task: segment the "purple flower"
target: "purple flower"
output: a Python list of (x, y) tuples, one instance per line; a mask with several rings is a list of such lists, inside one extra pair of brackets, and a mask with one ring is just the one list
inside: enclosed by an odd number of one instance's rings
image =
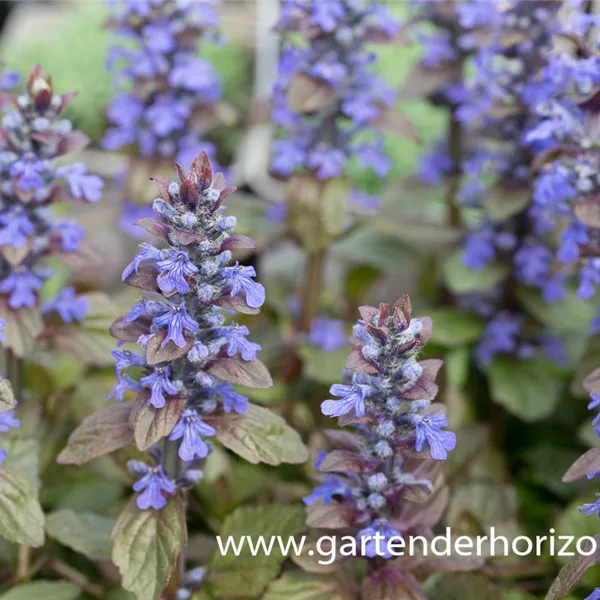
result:
[(309, 73), (313, 76), (321, 79), (333, 86), (336, 86), (340, 84), (348, 74), (348, 67), (334, 59), (326, 57), (317, 62), (309, 69)]
[(15, 161), (10, 167), (9, 171), (11, 176), (17, 178), (17, 186), (24, 192), (36, 190), (43, 187), (45, 183), (43, 175), (46, 171), (46, 167), (43, 161), (39, 160), (34, 154), (28, 154)]
[(575, 197), (576, 191), (573, 185), (573, 175), (563, 166), (555, 162), (547, 166), (542, 172), (541, 176), (536, 179), (534, 186), (533, 200), (538, 204), (544, 206), (553, 206), (562, 203)]
[(585, 598), (585, 600), (600, 600), (600, 588), (596, 588), (590, 595)]
[(178, 380), (174, 382), (170, 380), (171, 371), (169, 367), (156, 367), (152, 372), (141, 379), (140, 382), (143, 386), (150, 389), (151, 393), (149, 403), (156, 408), (160, 408), (164, 407), (167, 399), (165, 396), (176, 396), (181, 390), (181, 384)]
[(495, 355), (499, 353), (505, 353), (509, 354), (515, 351), (517, 347), (517, 340), (520, 330), (520, 325), (513, 315), (503, 312), (493, 317), (487, 324), (479, 344), (475, 352), (476, 357), (482, 364), (489, 364)]
[(167, 257), (157, 263), (157, 267), (160, 273), (157, 281), (160, 288), (164, 293), (169, 294), (175, 292), (182, 294), (186, 294), (191, 290), (185, 278), (198, 273), (198, 269), (190, 260), (187, 252), (179, 251), (171, 251)]
[(159, 53), (166, 53), (170, 52), (176, 48), (177, 43), (172, 33), (170, 24), (167, 21), (159, 24), (150, 24), (146, 25), (141, 29), (144, 36), (146, 45), (151, 51)]
[(343, 113), (352, 119), (356, 124), (365, 124), (377, 117), (380, 111), (371, 95), (367, 93), (360, 93), (356, 95), (349, 95), (349, 97), (342, 102), (342, 109)]
[(18, 86), (20, 82), (21, 78), (20, 74), (15, 71), (6, 71), (0, 75), (0, 89), (5, 90), (14, 88)]
[(77, 225), (73, 222), (66, 219), (62, 219), (54, 223), (54, 231), (57, 232), (61, 240), (61, 247), (63, 251), (68, 253), (76, 251), (79, 247), (85, 235), (86, 231), (84, 228)]
[(333, 31), (338, 25), (338, 22), (344, 18), (346, 11), (343, 3), (338, 0), (332, 0), (322, 3), (315, 3), (313, 12), (310, 19), (310, 24), (319, 27), (324, 31), (329, 32)]
[(244, 414), (248, 408), (248, 398), (238, 393), (228, 384), (220, 381), (211, 388), (211, 394), (221, 397), (224, 412), (229, 413), (233, 410), (235, 412), (239, 414)]
[(454, 165), (452, 160), (448, 154), (446, 148), (439, 143), (433, 150), (421, 156), (419, 168), (417, 176), (422, 182), (428, 185), (439, 185), (445, 176), (450, 173)]
[(217, 102), (221, 94), (220, 85), (214, 70), (211, 64), (205, 60), (188, 57), (184, 57), (177, 61), (174, 67), (169, 74), (169, 82), (171, 86), (188, 90), (191, 92), (200, 93), (204, 98), (205, 102)]
[(244, 290), (247, 305), (252, 308), (259, 308), (264, 304), (265, 298), (265, 291), (263, 286), (251, 279), (257, 275), (253, 266), (241, 266), (237, 263), (232, 267), (227, 267), (221, 270), (221, 276), (226, 280), (227, 285), (231, 286), (230, 293), (230, 297), (235, 297), (242, 290)]
[(168, 333), (161, 345), (163, 348), (169, 341), (173, 341), (178, 347), (185, 347), (187, 343), (183, 333), (185, 329), (191, 333), (193, 333), (199, 329), (199, 324), (188, 315), (185, 302), (178, 304), (168, 303), (166, 313), (154, 319), (154, 323), (159, 326), (168, 328)]
[(30, 308), (34, 306), (37, 298), (35, 292), (41, 289), (43, 282), (41, 278), (33, 274), (25, 267), (20, 266), (12, 268), (10, 273), (4, 280), (0, 282), (0, 292), (10, 294), (9, 301), (9, 306), (15, 310), (24, 307)]
[(322, 499), (325, 504), (329, 504), (333, 502), (335, 497), (338, 496), (345, 497), (349, 495), (349, 487), (341, 481), (338, 477), (327, 473), (324, 478), (323, 483), (315, 488), (312, 493), (304, 497), (303, 501), (305, 505), (309, 506)]
[(35, 233), (35, 227), (28, 217), (24, 208), (18, 205), (4, 213), (0, 214), (0, 224), (2, 228), (0, 231), (0, 246), (11, 246), (15, 248), (21, 248), (26, 245), (28, 241), (28, 237)]
[(249, 329), (245, 326), (241, 326), (237, 324), (233, 326), (219, 330), (219, 334), (225, 337), (227, 345), (227, 352), (228, 356), (232, 357), (239, 353), (244, 361), (256, 360), (256, 352), (261, 350), (261, 346), (248, 340), (246, 336), (249, 335)]
[(117, 382), (106, 397), (107, 400), (114, 398), (118, 402), (123, 401), (124, 397), (127, 392), (139, 392), (142, 388), (139, 382), (126, 375), (123, 375), (117, 370)]
[(167, 477), (161, 465), (148, 469), (147, 473), (140, 479), (134, 483), (133, 488), (134, 492), (141, 492), (138, 496), (136, 501), (138, 506), (141, 510), (147, 510), (151, 508), (156, 510), (160, 510), (166, 505), (167, 501), (164, 494), (171, 495), (175, 493), (176, 489), (175, 485), (172, 480)]
[(97, 201), (101, 198), (104, 185), (103, 180), (97, 175), (88, 173), (87, 169), (83, 163), (77, 163), (57, 169), (57, 175), (66, 179), (72, 196), (77, 199), (81, 199), (92, 203)]
[(273, 143), (273, 159), (272, 168), (274, 172), (284, 176), (291, 176), (297, 168), (305, 165), (307, 161), (307, 152), (297, 142), (290, 140), (278, 140)]
[(118, 349), (111, 352), (111, 354), (116, 361), (116, 368), (118, 373), (119, 373), (128, 368), (135, 366), (145, 366), (145, 361), (143, 357), (137, 354), (127, 350), (120, 350)]
[(127, 324), (132, 323), (138, 319), (149, 315), (147, 301), (144, 297), (139, 302), (133, 305), (128, 313), (124, 316), (122, 320), (123, 324)]
[(578, 260), (579, 256), (579, 246), (588, 243), (589, 237), (586, 226), (580, 223), (573, 223), (562, 233), (562, 243), (560, 248), (557, 253), (557, 257), (564, 263), (569, 263)]
[(11, 429), (17, 429), (20, 425), (20, 421), (14, 415), (14, 409), (6, 412), (0, 413), (0, 432), (7, 432)]
[(179, 129), (183, 128), (188, 117), (190, 116), (191, 110), (188, 104), (181, 100), (177, 100), (168, 96), (163, 96), (156, 99), (153, 105), (145, 110), (145, 116), (151, 126), (153, 133), (160, 137), (164, 137)]
[(327, 416), (336, 417), (350, 413), (353, 411), (357, 417), (363, 417), (365, 413), (365, 399), (374, 394), (376, 390), (372, 386), (364, 384), (342, 385), (344, 384), (333, 384), (330, 389), (330, 393), (341, 398), (341, 400), (327, 400), (322, 403), (321, 408), (322, 413)]
[(490, 262), (495, 258), (494, 234), (493, 230), (488, 227), (483, 227), (473, 232), (466, 237), (462, 254), (462, 260), (465, 265), (474, 270), (481, 270)]
[(600, 493), (595, 502), (585, 504), (579, 507), (579, 511), (587, 516), (591, 516), (591, 515), (595, 514), (600, 518)]
[(427, 414), (421, 415), (414, 415), (412, 421), (416, 426), (416, 434), (415, 448), (417, 452), (422, 452), (426, 442), (429, 445), (431, 457), (436, 460), (447, 460), (447, 451), (452, 451), (456, 445), (456, 437), (455, 432), (445, 431), (441, 428), (448, 425), (447, 417), (440, 415), (431, 415)]
[(343, 321), (322, 317), (318, 317), (313, 320), (310, 332), (308, 336), (308, 343), (329, 352), (334, 351), (342, 347), (346, 344), (347, 338), (346, 334), (344, 330), (344, 325)]
[(41, 307), (42, 313), (48, 313), (53, 311), (57, 312), (65, 323), (70, 323), (73, 321), (83, 322), (89, 309), (89, 303), (88, 299), (82, 296), (76, 296), (75, 290), (71, 287), (65, 288), (54, 298), (45, 302)]
[(308, 158), (307, 164), (309, 168), (316, 170), (318, 178), (323, 180), (341, 176), (346, 160), (346, 155), (342, 150), (330, 147), (323, 143), (313, 150), (310, 154)]
[(208, 444), (203, 440), (201, 436), (213, 436), (216, 432), (213, 427), (203, 422), (199, 417), (196, 411), (191, 409), (185, 409), (181, 418), (172, 431), (169, 437), (171, 441), (182, 439), (178, 452), (179, 457), (186, 462), (194, 459), (194, 457), (205, 458), (208, 454), (210, 448)]
[(386, 176), (390, 170), (391, 162), (389, 158), (385, 155), (382, 144), (362, 144), (354, 148), (360, 163), (365, 167), (372, 169), (375, 174), (382, 178)]
[(0, 319), (0, 342), (3, 341), (5, 341), (5, 334), (1, 331), (6, 328), (7, 324), (5, 320), (1, 318)]
[(121, 127), (129, 127), (141, 117), (143, 112), (143, 102), (138, 98), (130, 94), (120, 94), (114, 97), (107, 111), (107, 116), (112, 122)]
[(388, 559), (394, 556), (390, 553), (389, 546), (389, 542), (402, 537), (402, 534), (397, 530), (391, 527), (386, 519), (377, 519), (369, 526), (359, 531), (357, 537), (361, 544), (361, 548), (364, 547), (366, 556), (370, 558), (379, 557)]
[(596, 286), (600, 284), (600, 258), (595, 258), (593, 259), (588, 259), (581, 268), (579, 286), (577, 292), (577, 297), (584, 299), (588, 299), (594, 296), (596, 292)]
[(144, 260), (156, 260), (160, 258), (161, 254), (155, 247), (147, 243), (140, 243), (138, 251), (133, 260), (124, 270), (122, 274), (122, 280), (125, 281), (133, 272), (137, 273), (141, 264)]

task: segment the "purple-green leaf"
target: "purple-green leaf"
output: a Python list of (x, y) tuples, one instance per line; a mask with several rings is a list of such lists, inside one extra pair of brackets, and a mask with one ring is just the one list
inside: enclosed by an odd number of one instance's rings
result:
[(272, 387), (273, 381), (267, 368), (261, 360), (245, 361), (235, 358), (219, 358), (208, 367), (208, 371), (215, 376), (231, 383), (252, 388), (267, 388)]
[(133, 405), (133, 401), (108, 405), (84, 419), (70, 436), (66, 446), (58, 456), (57, 461), (61, 464), (83, 465), (94, 459), (126, 446), (134, 442), (134, 436), (129, 424), (129, 416)]
[(164, 437), (168, 436), (180, 418), (186, 403), (186, 399), (182, 397), (168, 397), (164, 407), (158, 409), (148, 403), (151, 392), (147, 389), (143, 389), (138, 395), (133, 404), (129, 418), (129, 425), (133, 429), (135, 442), (139, 450), (145, 451)]
[(122, 587), (136, 595), (136, 600), (155, 600), (160, 597), (173, 574), (178, 556), (187, 543), (187, 528), (182, 498), (178, 495), (170, 498), (165, 507), (159, 511), (155, 510), (142, 510), (138, 508), (135, 497), (131, 500), (119, 517), (111, 535), (112, 543), (112, 560), (118, 568), (122, 578)]
[(300, 464), (308, 460), (308, 451), (297, 432), (288, 425), (283, 418), (266, 408), (250, 404), (247, 411), (243, 414), (232, 413), (205, 419), (216, 429), (216, 437), (223, 445), (251, 463), (257, 463), (261, 462), (275, 466), (284, 463)]

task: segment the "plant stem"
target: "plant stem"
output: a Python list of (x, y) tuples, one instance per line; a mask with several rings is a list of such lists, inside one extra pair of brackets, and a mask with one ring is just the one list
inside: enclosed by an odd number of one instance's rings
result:
[[(16, 355), (12, 350), (8, 349), (6, 352), (7, 374), (12, 386), (15, 398), (18, 402), (22, 400), (22, 385), (24, 362), (21, 358)], [(18, 551), (17, 566), (17, 579), (20, 583), (28, 581), (30, 574), (30, 564), (31, 552), (29, 547), (24, 546), (20, 546)]]
[(304, 283), (301, 312), (298, 330), (305, 333), (310, 331), (312, 322), (318, 311), (321, 286), (325, 255), (325, 251), (319, 250), (308, 255), (308, 261), (306, 275)]
[(448, 224), (454, 227), (460, 227), (461, 223), (461, 218), (460, 211), (458, 206), (457, 197), (460, 186), (462, 172), (461, 167), (463, 139), (463, 133), (461, 124), (456, 118), (456, 111), (453, 107), (450, 112), (449, 119), (447, 144), (448, 142), (448, 154), (454, 166), (454, 172), (449, 179), (447, 190), (446, 201), (448, 213)]
[[(178, 454), (178, 450), (177, 443), (169, 440), (166, 437), (163, 444), (163, 453), (162, 462), (165, 472), (170, 475), (177, 482), (183, 473), (182, 470), (183, 463)], [(186, 548), (184, 547), (178, 555), (174, 574), (166, 591), (174, 597), (178, 589), (184, 586), (186, 571)], [(184, 517), (187, 524), (188, 493), (188, 489), (182, 489), (182, 496)]]
[(16, 578), (19, 583), (24, 583), (29, 580), (30, 572), (29, 566), (30, 562), (30, 548), (26, 546), (19, 546), (18, 550), (17, 565), (17, 569)]
[(56, 573), (72, 581), (80, 586), (84, 590), (91, 595), (100, 599), (105, 597), (105, 590), (103, 586), (91, 582), (84, 574), (67, 564), (57, 559), (53, 559), (50, 564), (50, 568)]

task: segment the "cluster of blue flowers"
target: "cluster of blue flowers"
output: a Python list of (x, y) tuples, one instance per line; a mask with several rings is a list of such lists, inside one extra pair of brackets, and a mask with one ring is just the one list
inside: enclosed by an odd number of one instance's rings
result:
[[(531, 201), (531, 166), (537, 154), (552, 152), (557, 145), (553, 128), (543, 116), (561, 112), (563, 126), (573, 127), (575, 120), (567, 118), (561, 97), (574, 86), (589, 94), (595, 88), (597, 58), (590, 55), (578, 60), (566, 52), (555, 57), (552, 41), (556, 33), (584, 34), (595, 18), (580, 11), (580, 2), (571, 2), (569, 19), (558, 18), (560, 3), (549, 0), (503, 4), (477, 0), (457, 3), (451, 12), (439, 3), (418, 3), (422, 16), (435, 24), (434, 33), (422, 36), (425, 49), (421, 62), (424, 68), (458, 71), (454, 79), (434, 95), (433, 100), (448, 106), (463, 129), (460, 157), (449, 155), (450, 140), (446, 140), (423, 159), (419, 174), (426, 183), (438, 184), (443, 176), (462, 173), (458, 199), (470, 225), (462, 250), (462, 262), (477, 272), (497, 261), (509, 265), (508, 276), (492, 288), (459, 297), (460, 304), (478, 313), (487, 323), (475, 353), (479, 364), (488, 364), (497, 354), (509, 354), (524, 359), (544, 354), (560, 363), (566, 360), (561, 339), (534, 320), (513, 292), (518, 283), (538, 287), (547, 303), (557, 301), (565, 296), (566, 271), (556, 267), (555, 256), (564, 263), (577, 260), (581, 246), (589, 251), (589, 245), (580, 223), (568, 224), (562, 233), (563, 245), (556, 253), (549, 246), (547, 232), (558, 229), (564, 218), (566, 195), (572, 200), (575, 195), (572, 178), (562, 179), (568, 169), (554, 162), (543, 167)], [(591, 297), (598, 276), (593, 272), (596, 261), (592, 256), (585, 264), (579, 291), (580, 297)], [(468, 80), (459, 81), (460, 63), (471, 52), (473, 68)], [(577, 152), (567, 150), (566, 154), (573, 158)]]
[[(179, 421), (167, 435), (169, 440), (178, 442), (179, 467), (175, 470), (165, 463), (165, 454), (157, 443), (150, 451), (154, 466), (133, 460), (130, 470), (141, 478), (133, 486), (138, 493), (137, 504), (142, 509), (161, 509), (178, 487), (197, 482), (202, 475), (197, 465), (212, 450), (209, 438), (215, 434), (214, 428), (205, 421), (206, 417), (219, 413), (244, 413), (248, 406), (247, 398), (237, 393), (224, 379), (237, 383), (253, 384), (239, 380), (240, 363), (245, 374), (251, 372), (260, 346), (248, 340), (248, 328), (231, 321), (219, 308), (254, 315), (265, 301), (264, 287), (253, 280), (256, 274), (253, 267), (230, 265), (231, 250), (254, 247), (253, 241), (242, 235), (229, 235), (236, 223), (235, 217), (223, 215), (223, 202), (236, 188), (227, 187), (221, 173), (214, 174), (207, 154), (203, 153), (193, 161), (189, 175), (177, 164), (180, 182), (172, 182), (160, 177), (154, 178), (161, 196), (153, 202), (156, 219), (143, 219), (137, 223), (161, 241), (162, 250), (143, 242), (133, 261), (124, 271), (123, 279), (127, 284), (151, 293), (134, 305), (128, 314), (116, 321), (111, 330), (121, 342), (137, 342), (142, 354), (119, 348), (113, 354), (116, 360), (117, 383), (111, 395), (121, 402), (126, 392), (135, 392), (139, 402), (160, 410), (169, 403), (185, 400)], [(134, 378), (132, 374), (141, 372), (140, 377)]]
[[(459, 195), (460, 202), (474, 213), (476, 224), (465, 237), (461, 260), (471, 269), (482, 270), (492, 262), (499, 261), (509, 265), (508, 276), (493, 288), (460, 300), (478, 313), (488, 321), (476, 350), (476, 357), (480, 363), (487, 364), (498, 354), (510, 354), (526, 360), (542, 352), (561, 364), (565, 359), (560, 338), (536, 323), (511, 292), (518, 282), (533, 286), (540, 281), (541, 271), (549, 272), (551, 259), (540, 240), (538, 222), (528, 209), (530, 194), (530, 168), (534, 153), (525, 140), (537, 122), (532, 106), (547, 95), (547, 86), (540, 79), (540, 73), (548, 62), (552, 47), (552, 35), (556, 32), (558, 7), (556, 3), (541, 0), (531, 2), (517, 1), (502, 7), (493, 3), (481, 4), (480, 19), (473, 19), (463, 6), (459, 11), (459, 17), (464, 26), (487, 27), (490, 39), (474, 56), (475, 69), (463, 101), (457, 109), (457, 117), (477, 142), (471, 144), (462, 164), (464, 178)], [(496, 216), (484, 202), (490, 194), (494, 197), (490, 202), (513, 202), (515, 206)], [(544, 296), (548, 298), (555, 293), (556, 282), (548, 279), (544, 287)]]
[(116, 96), (110, 105), (107, 114), (113, 127), (109, 128), (103, 141), (104, 148), (114, 150), (135, 144), (142, 156), (175, 159), (187, 168), (202, 150), (212, 154), (215, 148), (201, 140), (203, 118), (221, 98), (221, 84), (211, 64), (197, 56), (201, 36), (214, 35), (218, 23), (217, 0), (208, 0), (201, 2), (178, 2), (174, 0), (131, 0), (117, 5), (110, 24), (113, 30), (124, 42), (110, 49), (108, 67), (118, 66), (117, 83), (128, 85), (128, 90)]
[[(99, 177), (88, 173), (83, 163), (57, 165), (56, 160), (72, 151), (82, 149), (87, 143), (87, 139), (82, 133), (72, 130), (71, 122), (59, 117), (75, 94), (59, 95), (53, 91), (51, 78), (36, 66), (30, 73), (22, 95), (3, 92), (3, 113), (0, 129), (0, 173), (3, 183), (0, 189), (0, 312), (4, 318), (0, 318), (0, 329), (4, 329), (11, 312), (37, 308), (43, 313), (56, 312), (64, 322), (83, 321), (88, 310), (87, 299), (77, 296), (73, 288), (65, 288), (54, 298), (39, 306), (39, 293), (45, 280), (52, 275), (52, 270), (42, 265), (41, 261), (49, 256), (77, 252), (85, 230), (67, 218), (53, 219), (50, 208), (53, 203), (70, 198), (91, 202), (97, 201), (102, 194), (103, 182)], [(13, 410), (0, 414), (0, 433), (20, 426)], [(11, 89), (18, 85), (19, 75), (8, 71), (0, 76), (0, 89)], [(0, 464), (7, 456), (6, 450), (0, 449)], [(0, 330), (0, 341), (5, 342), (5, 333)]]
[[(385, 541), (401, 534), (402, 520), (398, 517), (403, 498), (409, 493), (426, 500), (433, 490), (436, 470), (456, 444), (455, 433), (443, 429), (449, 424), (441, 406), (432, 404), (438, 390), (434, 380), (442, 362), (434, 359), (419, 361), (418, 356), (430, 336), (432, 324), (430, 318), (411, 318), (411, 305), (408, 296), (403, 296), (391, 307), (382, 303), (379, 308), (365, 306), (360, 308), (361, 318), (355, 326), (350, 340), (353, 348), (346, 366), (352, 372), (348, 384), (334, 384), (329, 391), (338, 398), (322, 402), (322, 414), (339, 418), (342, 425), (353, 425), (356, 433), (335, 434), (331, 440), (333, 445), (343, 449), (320, 455), (316, 466), (326, 474), (322, 483), (304, 500), (310, 511), (322, 503), (342, 505), (352, 513), (351, 522), (365, 525), (358, 533), (358, 539), (381, 533)], [(366, 542), (367, 556), (374, 557), (377, 549), (372, 542)], [(385, 551), (384, 558), (390, 558), (389, 552)]]
[[(86, 231), (67, 218), (53, 219), (50, 209), (52, 204), (70, 198), (95, 203), (101, 196), (104, 182), (97, 175), (89, 174), (83, 163), (57, 164), (56, 160), (73, 151), (82, 149), (88, 141), (85, 135), (72, 129), (70, 121), (60, 118), (61, 113), (73, 98), (74, 94), (59, 95), (53, 91), (51, 78), (38, 67), (30, 72), (24, 93), (13, 97), (5, 106), (0, 129), (0, 172), (3, 182), (0, 192), (0, 300), (5, 311), (37, 307), (42, 282), (52, 275), (52, 271), (40, 264), (40, 260), (50, 255), (60, 255), (77, 252)], [(84, 320), (87, 309), (86, 301), (76, 296), (74, 290), (67, 288), (57, 297), (41, 307), (43, 312), (57, 311), (65, 322)]]
[[(115, 71), (115, 81), (122, 92), (114, 97), (106, 113), (111, 125), (101, 143), (106, 150), (133, 148), (136, 155), (166, 160), (169, 165), (174, 159), (187, 168), (200, 152), (206, 151), (213, 161), (216, 152), (213, 144), (203, 139), (204, 133), (215, 124), (218, 103), (221, 98), (221, 81), (210, 62), (198, 57), (201, 40), (217, 39), (219, 0), (204, 0), (197, 2), (170, 0), (128, 0), (124, 2), (109, 2), (114, 12), (109, 26), (121, 41), (110, 48), (106, 67)], [(128, 234), (139, 235), (130, 224), (139, 218), (152, 214), (149, 207), (136, 198), (128, 198), (124, 205), (121, 226)]]
[[(571, 19), (560, 29), (578, 43), (577, 54), (564, 51), (552, 56), (542, 74), (540, 85), (543, 91), (532, 105), (539, 122), (525, 135), (525, 142), (537, 152), (538, 159), (532, 206), (530, 212), (535, 221), (537, 230), (544, 243), (537, 248), (539, 269), (532, 282), (542, 288), (548, 302), (561, 300), (566, 294), (566, 287), (575, 277), (577, 285), (577, 296), (583, 300), (595, 296), (600, 280), (600, 221), (597, 210), (600, 187), (598, 176), (600, 165), (595, 148), (598, 142), (597, 123), (599, 113), (598, 90), (600, 83), (600, 59), (595, 41), (591, 48), (587, 34), (590, 27), (600, 25), (598, 16), (586, 14), (577, 2), (572, 8)], [(600, 332), (600, 314), (592, 324), (592, 331)], [(552, 237), (559, 237), (559, 243), (554, 245)]]
[(282, 51), (274, 94), (273, 120), (285, 131), (285, 138), (274, 141), (272, 170), (278, 175), (289, 177), (298, 171), (312, 171), (321, 181), (337, 177), (345, 172), (351, 157), (355, 157), (359, 164), (383, 177), (388, 173), (390, 162), (384, 151), (382, 134), (373, 126), (381, 111), (395, 102), (395, 93), (372, 69), (376, 56), (367, 50), (367, 43), (392, 37), (398, 32), (399, 25), (384, 5), (374, 0), (331, 0), (325, 3), (318, 0), (284, 0), (277, 29), (285, 34), (299, 34), (306, 39), (306, 43), (293, 43), (291, 36)]
[[(404, 26), (412, 30), (414, 37), (422, 49), (422, 55), (418, 65), (419, 74), (439, 77), (439, 84), (430, 88), (428, 98), (431, 103), (448, 109), (453, 120), (458, 108), (468, 95), (464, 85), (465, 61), (477, 51), (481, 41), (473, 34), (473, 28), (487, 25), (490, 18), (495, 11), (493, 7), (480, 6), (479, 2), (456, 3), (452, 2), (424, 2), (420, 0), (411, 0), (410, 5), (412, 16)], [(461, 157), (451, 155), (455, 153), (462, 154), (463, 140), (454, 149), (449, 132), (422, 155), (416, 176), (427, 185), (439, 185), (445, 177), (458, 174), (462, 167)]]

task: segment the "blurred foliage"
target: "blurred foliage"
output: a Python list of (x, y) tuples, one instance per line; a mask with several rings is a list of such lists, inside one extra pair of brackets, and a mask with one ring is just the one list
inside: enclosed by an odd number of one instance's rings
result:
[[(593, 535), (600, 530), (596, 520), (582, 518), (576, 506), (591, 499), (595, 483), (562, 484), (561, 477), (583, 447), (595, 443), (580, 384), (584, 376), (600, 362), (600, 345), (597, 340), (588, 345), (577, 335), (595, 307), (574, 302), (572, 297), (549, 307), (531, 292), (521, 291), (522, 301), (543, 321), (573, 335), (568, 366), (579, 363), (575, 373), (550, 366), (544, 361), (517, 363), (496, 360), (485, 374), (476, 367), (470, 353), (483, 325), (473, 314), (435, 303), (435, 295), (444, 282), (455, 293), (490, 287), (503, 275), (496, 264), (474, 275), (448, 249), (458, 234), (443, 221), (443, 191), (421, 187), (406, 177), (414, 171), (422, 146), (388, 135), (385, 142), (394, 167), (386, 182), (355, 167), (354, 174), (366, 191), (382, 194), (383, 217), (355, 221), (332, 246), (325, 267), (326, 286), (321, 295), (323, 310), (352, 324), (359, 304), (391, 300), (409, 290), (418, 314), (431, 314), (435, 325), (427, 356), (443, 357), (446, 362), (441, 394), (449, 407), (450, 424), (458, 426), (459, 447), (449, 462), (448, 478), (453, 492), (446, 522), (465, 533), (481, 532), (493, 524), (509, 534), (545, 535), (550, 527), (572, 535)], [(138, 453), (128, 448), (79, 468), (53, 464), (73, 427), (102, 406), (115, 378), (112, 368), (89, 371), (74, 359), (39, 351), (26, 374), (27, 410), (17, 409), (24, 426), (8, 436), (9, 464), (31, 480), (44, 479), (41, 501), (46, 513), (47, 553), (84, 573), (86, 581), (103, 581), (100, 592), (79, 596), (123, 600), (132, 597), (120, 588), (115, 572), (107, 567), (109, 529), (126, 504), (131, 478), (124, 465)], [(247, 321), (279, 381), (273, 389), (252, 391), (251, 399), (278, 412), (309, 440), (314, 451), (325, 446), (318, 430), (333, 424), (317, 410), (331, 383), (340, 380), (347, 349), (326, 353), (301, 340), (297, 356), (289, 356), (288, 348), (294, 304), (301, 293), (306, 261), (299, 248), (280, 239), (280, 224), (265, 220), (262, 202), (240, 195), (231, 199), (232, 213), (238, 216), (241, 230), (259, 238), (258, 253), (239, 256), (247, 264), (256, 263), (267, 292), (267, 304), (261, 316)], [(258, 564), (244, 556), (240, 570), (213, 553), (215, 532), (243, 531), (296, 533), (302, 530), (297, 508), (314, 483), (312, 467), (266, 467), (245, 462), (218, 447), (206, 463), (204, 479), (190, 495), (191, 531), (189, 562), (220, 567), (210, 585), (230, 598), (261, 594), (284, 562), (280, 555)], [(110, 76), (104, 65), (109, 36), (102, 28), (107, 13), (100, 2), (70, 3), (61, 24), (37, 32), (20, 46), (2, 48), (7, 65), (24, 73), (38, 60), (52, 75), (59, 90), (79, 90), (79, 95), (66, 114), (95, 141), (104, 133), (104, 108), (114, 92)], [(540, 600), (562, 561), (545, 557), (531, 565), (495, 560), (487, 574), (498, 575), (495, 582), (482, 575), (448, 575), (431, 579), (428, 590), (434, 600)], [(244, 116), (252, 95), (252, 56), (239, 47), (210, 45), (202, 51), (224, 77), (224, 97)], [(42, 580), (64, 576), (52, 561), (41, 568), (40, 581), (12, 588), (0, 600), (75, 599), (81, 593), (81, 584)], [(378, 68), (391, 85), (399, 86), (420, 53), (417, 47), (377, 46)], [(400, 104), (421, 133), (424, 148), (445, 128), (446, 115), (427, 103), (415, 100)], [(303, 578), (287, 573), (268, 588), (267, 598), (284, 598), (290, 589), (303, 589)], [(244, 129), (239, 125), (215, 135), (221, 151), (231, 157)], [(0, 541), (0, 562), (4, 576), (14, 568), (18, 548)], [(585, 588), (600, 584), (600, 575), (592, 570), (583, 578)], [(477, 420), (489, 423), (489, 431), (473, 424)], [(279, 514), (272, 503), (284, 503)], [(299, 368), (304, 376), (293, 378)]]
[[(37, 24), (35, 36), (29, 35), (16, 46), (1, 46), (1, 53), (8, 69), (14, 69), (25, 75), (33, 64), (40, 63), (45, 70), (51, 74), (58, 90), (63, 91), (77, 90), (79, 94), (77, 100), (70, 105), (65, 113), (65, 117), (72, 120), (76, 128), (83, 130), (95, 142), (102, 137), (105, 127), (104, 110), (115, 91), (112, 74), (105, 67), (107, 48), (115, 40), (104, 27), (108, 14), (104, 2), (67, 2), (60, 6), (54, 7), (59, 17), (53, 16), (47, 29)], [(239, 110), (244, 110), (251, 98), (252, 58), (244, 50), (232, 45), (209, 43), (202, 48), (202, 56), (211, 62), (223, 79), (223, 98)]]

